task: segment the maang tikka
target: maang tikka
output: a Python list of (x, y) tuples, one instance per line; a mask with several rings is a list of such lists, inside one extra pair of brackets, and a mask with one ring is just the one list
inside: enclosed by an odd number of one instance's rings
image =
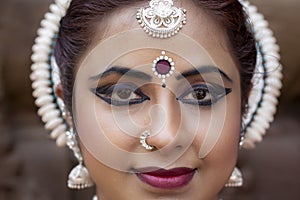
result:
[(178, 8), (174, 6), (173, 0), (151, 0), (149, 4), (150, 7), (146, 8), (141, 8), (137, 11), (137, 15), (136, 17), (139, 23), (146, 33), (153, 37), (162, 38), (168, 38), (173, 36), (177, 34), (180, 30), (186, 23), (186, 9)]

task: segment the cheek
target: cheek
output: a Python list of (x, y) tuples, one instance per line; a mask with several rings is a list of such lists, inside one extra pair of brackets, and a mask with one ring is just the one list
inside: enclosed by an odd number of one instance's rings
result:
[(226, 110), (224, 125), (223, 129), (222, 134), (218, 143), (219, 148), (230, 152), (227, 153), (230, 155), (236, 155), (236, 151), (238, 147), (238, 143), (240, 135), (241, 125), (241, 96), (239, 88), (236, 88), (235, 91), (226, 98), (227, 109)]
[(145, 107), (126, 106), (124, 107), (112, 107), (102, 102), (98, 102), (95, 106), (96, 114), (96, 120), (103, 133), (108, 140), (113, 144), (119, 148), (131, 152), (133, 152), (139, 142), (139, 137), (141, 132), (145, 127), (147, 112)]
[(89, 150), (96, 149), (100, 149), (105, 145), (100, 145), (105, 142), (107, 146), (110, 144), (115, 147), (126, 151), (132, 152), (139, 141), (139, 136), (141, 131), (144, 126), (144, 118), (145, 108), (130, 107), (121, 107), (111, 106), (105, 102), (94, 96), (90, 94), (86, 94), (84, 101), (84, 106), (82, 101), (76, 105), (76, 127), (80, 138), (83, 144), (87, 146)]
[(204, 167), (202, 172), (203, 179), (209, 182), (212, 180), (214, 180), (213, 186), (217, 188), (222, 188), (227, 181), (236, 163), (238, 151), (238, 146), (240, 134), (241, 122), (241, 100), (240, 91), (237, 87), (232, 93), (227, 96), (226, 101), (226, 110), (224, 123), (222, 127), (222, 131), (218, 139), (212, 149), (207, 156), (203, 159), (204, 163)]
[[(237, 145), (238, 147), (238, 142), (241, 124), (241, 100), (239, 90), (235, 89), (232, 93), (229, 94), (218, 102), (207, 109), (205, 108), (200, 109), (200, 116), (198, 132), (194, 145), (199, 149), (199, 157), (202, 159), (208, 156), (212, 151), (216, 149), (236, 151)], [(229, 155), (234, 155), (237, 153), (231, 152)]]
[[(226, 107), (225, 113), (221, 114), (222, 118), (215, 118), (209, 113), (212, 111), (205, 111), (208, 113), (201, 115), (204, 117), (201, 128), (197, 137), (193, 145), (198, 151), (200, 148), (200, 155), (201, 153), (201, 147), (205, 146), (205, 148), (209, 149), (206, 156), (201, 159), (201, 165), (197, 179), (198, 188), (201, 188), (203, 199), (214, 199), (222, 189), (228, 180), (236, 163), (238, 148), (238, 144), (240, 132), (241, 116), (241, 112), (240, 108), (241, 102), (239, 88), (234, 88), (232, 93), (227, 96), (219, 102), (214, 109), (217, 111), (222, 107)], [(216, 138), (211, 135), (206, 135), (206, 142), (205, 139), (205, 134), (210, 129), (208, 124), (214, 124), (221, 127), (221, 131), (217, 138)], [(214, 132), (209, 132), (209, 134), (217, 134)], [(219, 124), (218, 122), (224, 122)]]
[[(111, 196), (116, 193), (116, 188), (123, 188), (125, 184), (126, 186), (127, 175), (116, 170), (113, 170), (105, 165), (101, 163), (93, 157), (85, 147), (81, 143), (81, 149), (84, 159), (85, 165), (87, 166), (90, 175), (97, 187), (97, 193), (101, 194), (102, 196), (108, 194), (110, 194), (107, 196)], [(125, 192), (126, 194), (126, 189)]]
[(226, 107), (224, 117), (225, 117), (223, 122), (224, 122), (222, 126), (222, 132), (216, 144), (216, 149), (215, 147), (216, 155), (214, 156), (219, 156), (220, 158), (218, 160), (226, 161), (230, 163), (235, 162), (237, 154), (239, 138), (240, 137), (241, 121), (241, 100), (240, 87), (236, 87), (232, 89), (234, 91), (227, 96), (226, 95), (225, 101)]

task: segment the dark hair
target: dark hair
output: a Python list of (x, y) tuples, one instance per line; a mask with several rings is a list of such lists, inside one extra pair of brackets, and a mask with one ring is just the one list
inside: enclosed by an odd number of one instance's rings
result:
[[(130, 5), (137, 2), (143, 2), (146, 0), (72, 0), (66, 15), (61, 21), (61, 25), (54, 52), (56, 60), (61, 71), (62, 85), (64, 93), (64, 98), (68, 107), (71, 108), (71, 103), (75, 69), (76, 65), (91, 43), (96, 34), (96, 25), (101, 22), (105, 15), (109, 14), (115, 9)], [(239, 65), (241, 81), (242, 103), (242, 110), (243, 112), (248, 99), (248, 93), (251, 87), (251, 80), (256, 62), (256, 49), (255, 40), (252, 34), (247, 27), (247, 18), (242, 6), (238, 0), (192, 0), (203, 9), (210, 13), (224, 27), (227, 32), (230, 44), (232, 53)]]

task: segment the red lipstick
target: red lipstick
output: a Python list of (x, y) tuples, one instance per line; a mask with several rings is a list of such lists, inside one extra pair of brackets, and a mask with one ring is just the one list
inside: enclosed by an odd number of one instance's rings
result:
[(195, 173), (195, 169), (187, 168), (176, 168), (168, 170), (162, 169), (161, 169), (144, 173), (140, 172), (136, 173), (137, 177), (143, 182), (151, 186), (162, 189), (173, 189), (182, 187), (188, 184), (192, 179)]

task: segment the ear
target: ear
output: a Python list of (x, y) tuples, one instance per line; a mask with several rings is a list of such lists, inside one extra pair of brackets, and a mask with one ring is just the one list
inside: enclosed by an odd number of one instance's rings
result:
[[(63, 108), (65, 112), (65, 114), (63, 114), (63, 118), (66, 120), (67, 124), (71, 127), (73, 126), (72, 119), (72, 114), (71, 110), (68, 109), (67, 105), (66, 105), (64, 100), (63, 89), (61, 84), (60, 84), (56, 86), (55, 89), (56, 96), (62, 100), (64, 104), (64, 108)], [(62, 109), (61, 107), (60, 109)]]
[(63, 100), (64, 100), (63, 91), (62, 85), (60, 84), (56, 86), (58, 87), (55, 88), (55, 94), (60, 98)]

